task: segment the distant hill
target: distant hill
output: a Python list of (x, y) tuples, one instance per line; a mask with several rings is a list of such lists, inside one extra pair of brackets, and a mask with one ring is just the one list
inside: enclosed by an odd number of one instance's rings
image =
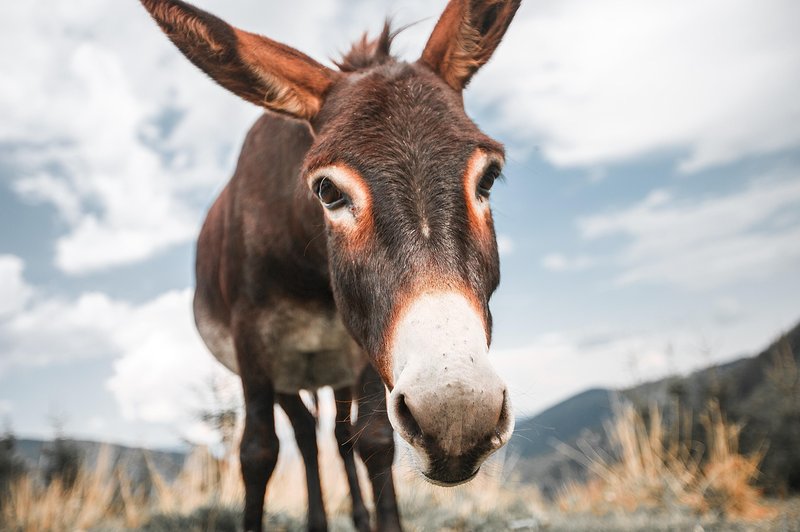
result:
[[(800, 492), (800, 323), (754, 357), (746, 358), (696, 372), (684, 378), (673, 378), (646, 384), (629, 391), (625, 394), (638, 405), (655, 400), (663, 407), (676, 400), (696, 412), (701, 412), (710, 399), (716, 400), (729, 421), (742, 424), (743, 428), (740, 438), (740, 450), (746, 454), (765, 449), (765, 455), (760, 467), (761, 473), (758, 481), (769, 493)], [(702, 431), (701, 424), (695, 419), (694, 432)]]
[[(519, 421), (509, 445), (509, 452), (521, 458), (516, 468), (522, 480), (538, 484), (545, 493), (550, 493), (566, 479), (581, 479), (585, 474), (584, 468), (556, 449), (560, 441), (575, 447), (580, 440), (596, 449), (609, 450), (602, 424), (613, 415), (613, 401), (630, 401), (644, 412), (654, 402), (668, 417), (675, 404), (695, 414), (703, 411), (710, 400), (717, 400), (729, 421), (744, 424), (740, 439), (740, 450), (746, 454), (766, 447), (759, 482), (770, 493), (800, 492), (800, 323), (756, 356), (744, 358), (698, 371), (686, 376), (674, 376), (622, 390), (592, 389), (572, 397), (535, 416)], [(691, 432), (694, 438), (702, 440), (704, 431), (696, 415)]]
[[(97, 462), (101, 449), (107, 448), (112, 469), (120, 465), (134, 480), (141, 480), (148, 475), (147, 470), (146, 455), (155, 469), (165, 478), (171, 480), (175, 478), (180, 471), (186, 458), (186, 453), (175, 451), (148, 450), (98, 442), (68, 439), (63, 442), (76, 450), (82, 462), (92, 468)], [(14, 447), (16, 455), (22, 459), (29, 471), (44, 471), (48, 466), (49, 453), (53, 450), (54, 442), (31, 439), (16, 439)]]
[(572, 441), (586, 431), (598, 431), (602, 429), (602, 423), (612, 416), (611, 397), (615, 392), (608, 389), (591, 389), (580, 393), (532, 417), (522, 420), (516, 424), (514, 435), (509, 444), (509, 450), (523, 458), (537, 456), (552, 450), (551, 441)]
[(590, 389), (574, 396), (534, 416), (518, 421), (506, 452), (508, 456), (518, 456), (520, 460), (515, 468), (524, 481), (534, 482), (548, 494), (559, 487), (565, 479), (582, 477), (582, 468), (557, 451), (555, 446), (560, 442), (574, 443), (580, 438), (593, 440), (595, 444), (603, 443), (597, 440), (603, 436), (603, 423), (612, 416), (612, 401), (616, 392), (609, 389)]

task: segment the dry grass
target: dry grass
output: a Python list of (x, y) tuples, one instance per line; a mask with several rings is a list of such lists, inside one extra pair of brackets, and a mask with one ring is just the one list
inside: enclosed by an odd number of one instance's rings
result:
[(585, 485), (571, 484), (565, 487), (557, 501), (561, 510), (567, 512), (589, 512), (600, 515), (616, 511), (633, 512), (637, 510), (676, 512), (689, 510), (699, 515), (710, 513), (725, 518), (762, 520), (771, 514), (754, 482), (758, 475), (758, 466), (763, 456), (761, 452), (746, 456), (739, 453), (738, 443), (742, 425), (728, 423), (716, 403), (711, 403), (702, 418), (707, 448), (702, 447), (688, 436), (680, 437), (688, 432), (686, 422), (691, 416), (681, 416), (668, 428), (658, 408), (650, 407), (647, 421), (630, 405), (618, 406), (615, 418), (605, 427), (610, 440), (618, 452), (615, 458), (608, 457), (597, 451), (584, 447), (580, 452), (567, 447), (562, 449), (588, 467), (592, 478)]
[[(239, 513), (243, 492), (238, 460), (234, 451), (218, 459), (206, 447), (198, 447), (188, 457), (180, 474), (170, 483), (150, 465), (151, 489), (133, 483), (120, 467), (112, 468), (108, 449), (103, 450), (94, 468), (82, 470), (71, 489), (63, 489), (57, 481), (47, 486), (35, 479), (25, 476), (15, 484), (0, 520), (6, 528), (21, 532), (52, 530), (120, 529), (145, 527), (155, 518), (169, 521), (170, 517), (189, 516), (203, 509), (217, 509)], [(401, 456), (395, 469), (397, 488), (408, 530), (430, 530), (433, 522), (441, 530), (469, 530), (471, 520), (512, 515), (525, 516), (540, 509), (544, 504), (535, 489), (528, 487), (513, 491), (506, 489), (507, 481), (500, 461), (490, 462), (472, 483), (455, 489), (436, 488), (423, 480)], [(301, 528), (307, 506), (304, 466), (295, 449), (282, 454), (270, 483), (267, 498), (267, 512)], [(321, 476), (327, 514), (339, 524), (332, 529), (349, 529), (350, 497), (343, 468), (333, 435), (320, 437)], [(365, 469), (359, 462), (362, 490), (368, 505), (373, 504)], [(213, 511), (198, 530), (215, 530)]]
[(1, 523), (13, 530), (28, 532), (47, 530), (80, 530), (116, 518), (114, 504), (118, 476), (111, 472), (110, 452), (105, 448), (98, 458), (96, 466), (93, 470), (82, 469), (71, 487), (67, 488), (57, 479), (45, 487), (38, 481), (28, 476), (19, 479), (12, 488), (7, 502), (3, 508)]
[[(670, 515), (690, 514), (740, 519), (763, 519), (771, 516), (754, 484), (761, 455), (742, 456), (737, 447), (741, 426), (728, 424), (718, 408), (711, 406), (704, 419), (709, 448), (701, 449), (678, 436), (677, 422), (668, 428), (658, 409), (651, 409), (647, 422), (631, 407), (621, 407), (607, 429), (618, 455), (613, 458), (588, 448), (567, 450), (589, 468), (593, 477), (586, 485), (569, 484), (554, 503), (545, 501), (534, 488), (518, 485), (512, 479), (514, 462), (499, 458), (487, 464), (474, 482), (452, 489), (435, 488), (422, 480), (401, 454), (394, 472), (405, 525), (410, 530), (473, 530), (528, 529), (546, 525), (554, 530), (581, 528), (577, 516), (649, 512)], [(47, 486), (29, 477), (17, 482), (0, 517), (7, 529), (21, 531), (145, 528), (151, 530), (198, 530), (235, 529), (244, 495), (235, 451), (218, 458), (201, 446), (191, 453), (178, 477), (169, 483), (150, 465), (151, 488), (134, 484), (121, 468), (112, 468), (108, 450), (103, 452), (92, 470), (82, 470), (72, 489), (64, 489), (57, 481)], [(303, 529), (306, 505), (305, 474), (297, 452), (283, 452), (270, 483), (267, 499), (272, 528), (287, 530)], [(333, 435), (320, 437), (320, 465), (326, 508), (334, 530), (351, 530), (349, 492)], [(360, 465), (364, 496), (372, 504), (364, 468)], [(591, 518), (583, 529), (604, 528)], [(202, 519), (191, 521), (201, 511)]]
[(434, 530), (448, 531), (479, 530), (507, 530), (516, 523), (522, 524), (531, 520), (540, 521), (550, 507), (537, 488), (530, 485), (521, 485), (513, 477), (514, 460), (507, 460), (503, 454), (490, 458), (482, 467), (478, 475), (469, 483), (452, 488), (443, 488), (434, 486), (422, 479), (421, 475), (411, 466), (412, 460), (402, 455), (394, 469), (398, 496), (405, 527), (409, 530), (425, 531)]

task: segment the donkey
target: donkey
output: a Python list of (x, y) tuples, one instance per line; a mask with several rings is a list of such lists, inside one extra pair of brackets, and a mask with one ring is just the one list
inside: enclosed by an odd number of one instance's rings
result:
[[(186, 57), (222, 86), (267, 110), (248, 133), (234, 174), (209, 211), (197, 242), (195, 320), (201, 337), (218, 360), (242, 378), (246, 420), (239, 454), (245, 488), (244, 529), (261, 531), (266, 487), (280, 451), (273, 421), (276, 402), (288, 415), (306, 467), (310, 530), (325, 530), (326, 523), (318, 469), (315, 420), (297, 392), (332, 386), (337, 400), (336, 435), (351, 491), (354, 524), (360, 532), (371, 527), (356, 475), (354, 450), (365, 463), (373, 489), (379, 530), (400, 530), (391, 466), (394, 455), (393, 428), (411, 447), (422, 476), (436, 485), (451, 486), (473, 479), (485, 458), (507, 442), (514, 424), (506, 387), (487, 361), (492, 320), (488, 302), (499, 282), (499, 259), (488, 198), (505, 160), (503, 146), (480, 131), (464, 112), (462, 92), (476, 71), (491, 58), (519, 6), (521, 0), (450, 0), (417, 62), (402, 62), (390, 54), (393, 35), (387, 22), (378, 39), (358, 41), (333, 70), (281, 43), (235, 28), (210, 14), (179, 0), (140, 0), (156, 22)], [(359, 409), (354, 431), (349, 416), (353, 399)]]

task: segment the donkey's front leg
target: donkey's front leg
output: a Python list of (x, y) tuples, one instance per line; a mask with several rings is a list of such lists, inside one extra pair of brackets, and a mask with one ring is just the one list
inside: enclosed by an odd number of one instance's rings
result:
[(368, 471), (373, 491), (377, 516), (378, 530), (382, 532), (402, 531), (393, 482), (392, 468), (394, 456), (394, 432), (387, 416), (385, 387), (380, 377), (371, 365), (368, 365), (362, 373), (357, 390), (359, 396), (356, 429), (358, 435), (357, 444), (358, 452)]
[(235, 343), (242, 382), (245, 407), (245, 425), (240, 447), (240, 461), (245, 490), (244, 521), (244, 532), (261, 532), (263, 528), (263, 512), (266, 487), (277, 462), (279, 450), (279, 441), (275, 430), (274, 415), (275, 396), (273, 383), (263, 369), (259, 361), (263, 355), (256, 335), (239, 330), (235, 338)]
[(293, 394), (278, 394), (278, 402), (289, 418), (294, 430), (295, 438), (304, 461), (307, 480), (308, 506), (308, 531), (321, 532), (327, 530), (327, 525), (322, 493), (318, 463), (318, 451), (316, 431), (316, 422), (313, 416), (302, 401), (299, 395)]
[(336, 406), (336, 417), (335, 434), (340, 454), (343, 460), (351, 494), (353, 521), (357, 532), (370, 532), (370, 521), (369, 514), (364, 503), (359, 483), (354, 451), (357, 438), (354, 434), (351, 416), (351, 412), (353, 396), (352, 391), (348, 386), (334, 391)]

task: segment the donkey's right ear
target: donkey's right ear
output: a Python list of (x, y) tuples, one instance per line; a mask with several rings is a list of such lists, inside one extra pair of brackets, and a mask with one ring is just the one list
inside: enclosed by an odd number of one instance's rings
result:
[(271, 110), (308, 120), (318, 113), (328, 90), (341, 74), (320, 64), (301, 52), (265, 37), (240, 30), (206, 12), (179, 0), (140, 0), (144, 6), (171, 40), (189, 60), (228, 90), (251, 102)]

